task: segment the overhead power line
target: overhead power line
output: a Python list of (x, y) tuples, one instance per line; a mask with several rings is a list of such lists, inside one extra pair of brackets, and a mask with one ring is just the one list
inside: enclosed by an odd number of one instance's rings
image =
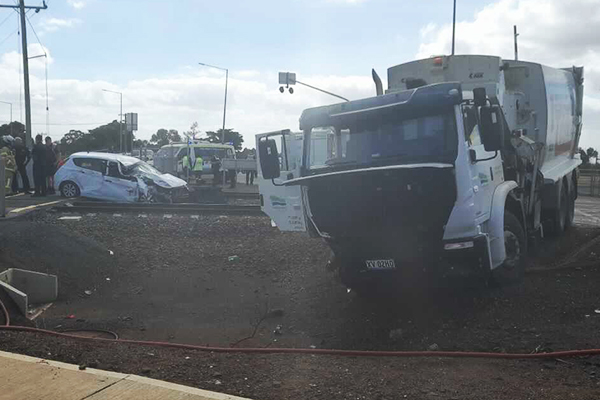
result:
[(5, 19), (0, 22), (0, 26), (1, 26), (12, 16), (12, 12), (16, 13), (16, 11), (15, 10), (11, 10), (13, 11), (9, 13)]
[[(105, 122), (88, 122), (66, 123), (51, 123), (48, 125), (55, 126), (84, 126), (95, 125), (99, 126), (109, 124), (112, 122), (108, 122), (104, 121)], [(46, 123), (32, 123), (32, 125), (46, 125)], [(8, 123), (11, 121), (1, 120), (0, 119), (0, 123)]]

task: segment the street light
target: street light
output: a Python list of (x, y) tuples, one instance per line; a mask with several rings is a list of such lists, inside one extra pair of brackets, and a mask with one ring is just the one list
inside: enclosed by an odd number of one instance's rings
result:
[(199, 65), (221, 70), (226, 72), (225, 94), (224, 99), (223, 123), (222, 132), (222, 142), (224, 145), (225, 141), (225, 130), (226, 112), (227, 98), (228, 76), (228, 69), (219, 67), (212, 65), (203, 63), (199, 63)]
[(10, 129), (10, 135), (13, 136), (12, 127), (12, 120), (13, 116), (12, 111), (12, 103), (4, 101), (0, 101), (0, 103), (6, 104), (10, 105), (10, 119), (9, 123)]
[(120, 131), (120, 152), (123, 153), (123, 134), (122, 130), (123, 124), (122, 122), (123, 114), (122, 104), (123, 105), (122, 99), (123, 95), (122, 92), (112, 91), (113, 90), (101, 89), (105, 92), (108, 92), (118, 94), (120, 95)]

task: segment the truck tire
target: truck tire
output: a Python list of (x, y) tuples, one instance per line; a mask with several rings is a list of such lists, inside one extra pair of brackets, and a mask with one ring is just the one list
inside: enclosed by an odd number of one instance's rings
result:
[(572, 191), (569, 192), (567, 198), (567, 214), (565, 224), (565, 229), (566, 229), (570, 228), (573, 224), (575, 211), (575, 204), (577, 189), (576, 183), (574, 183), (572, 187)]
[(492, 280), (499, 285), (505, 285), (518, 282), (523, 278), (525, 267), (525, 262), (527, 254), (527, 242), (524, 230), (521, 223), (517, 217), (509, 211), (505, 209), (504, 222), (504, 236), (506, 252), (506, 258), (503, 264), (492, 271)]
[(557, 237), (561, 235), (565, 230), (567, 223), (568, 218), (569, 202), (569, 197), (565, 185), (563, 185), (560, 190), (560, 194), (558, 207), (552, 212), (552, 214), (549, 226), (551, 235)]

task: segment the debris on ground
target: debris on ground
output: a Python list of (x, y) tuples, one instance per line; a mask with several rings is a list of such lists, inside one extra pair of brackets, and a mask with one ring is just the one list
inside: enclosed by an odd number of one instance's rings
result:
[(389, 335), (389, 339), (393, 341), (397, 341), (402, 338), (403, 332), (404, 331), (400, 328), (396, 329), (394, 329), (390, 331)]
[(86, 290), (84, 291), (85, 295), (90, 296), (92, 295), (92, 291), (90, 290)]
[(267, 313), (267, 318), (271, 318), (282, 317), (284, 314), (284, 310), (280, 308), (276, 308), (278, 309), (273, 309)]
[(434, 343), (428, 347), (428, 351), (435, 351), (439, 350), (439, 348), (438, 344)]
[(273, 333), (276, 335), (282, 335), (282, 325), (277, 325), (274, 330)]
[(235, 262), (240, 260), (239, 256), (235, 255), (231, 256), (229, 256), (228, 259), (229, 262)]

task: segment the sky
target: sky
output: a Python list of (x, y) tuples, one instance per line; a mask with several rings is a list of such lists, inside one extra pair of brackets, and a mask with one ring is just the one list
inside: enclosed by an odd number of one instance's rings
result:
[[(202, 132), (219, 129), (222, 125), (225, 71), (198, 65), (204, 63), (229, 69), (226, 127), (242, 132), (247, 147), (254, 147), (254, 134), (288, 128), (297, 131), (299, 116), (304, 108), (339, 102), (334, 98), (298, 85), (293, 94), (279, 92), (278, 71), (295, 71), (299, 80), (352, 99), (373, 96), (375, 92), (370, 72), (374, 67), (385, 82), (387, 68), (410, 60), (451, 53), (452, 0), (431, 0), (413, 1), (389, 0), (176, 0), (47, 0), (48, 10), (28, 13), (28, 56), (47, 55), (30, 61), (33, 133), (48, 133), (56, 141), (71, 129), (87, 130), (119, 118), (119, 96), (101, 89), (123, 92), (123, 112), (138, 112), (139, 123), (138, 138), (147, 139), (160, 128), (186, 131), (194, 121)], [(585, 66), (584, 128), (580, 145), (600, 148), (600, 24), (600, 0), (507, 0), (491, 1), (457, 0), (456, 54), (487, 54), (513, 58), (512, 27), (518, 25), (520, 59), (543, 63), (554, 67)], [(4, 7), (0, 12), (0, 101), (13, 102), (13, 120), (24, 120), (18, 14)], [(10, 116), (9, 105), (0, 103), (0, 123), (6, 123)], [(26, 0), (27, 5), (39, 5), (41, 0)], [(46, 69), (49, 109), (46, 113)], [(16, 0), (0, 0), (1, 4), (11, 4)]]

